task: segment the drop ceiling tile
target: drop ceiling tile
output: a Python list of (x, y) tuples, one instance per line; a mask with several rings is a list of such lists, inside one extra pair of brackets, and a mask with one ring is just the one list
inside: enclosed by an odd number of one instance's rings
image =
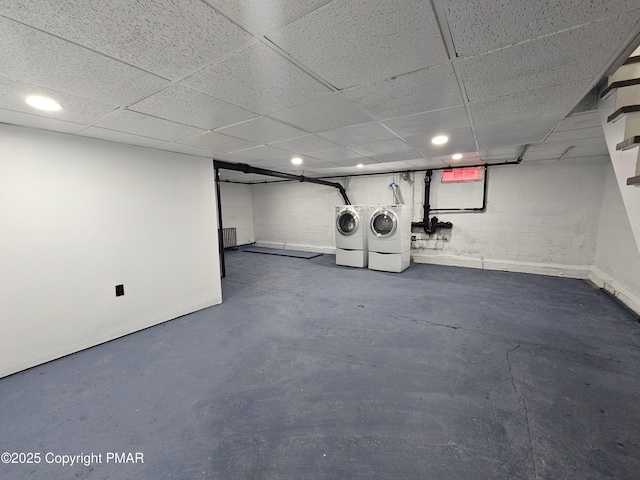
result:
[(498, 97), (486, 101), (468, 104), (476, 126), (505, 122), (509, 122), (533, 117), (557, 114), (566, 114), (580, 100), (592, 81), (589, 79), (566, 84)]
[(299, 171), (301, 175), (304, 170), (304, 174), (311, 173), (317, 169), (336, 168), (336, 164), (309, 156), (300, 156), (303, 160), (303, 165), (294, 165), (289, 162), (286, 167), (286, 168)]
[(318, 151), (333, 149), (337, 148), (337, 145), (329, 141), (315, 135), (307, 135), (305, 136), (271, 144), (271, 146), (284, 150), (301, 154), (310, 153)]
[(553, 133), (547, 138), (546, 142), (550, 143), (563, 141), (584, 140), (588, 140), (601, 139), (602, 142), (606, 141), (605, 139), (603, 130), (601, 126), (594, 126), (596, 127), (578, 129), (562, 131)]
[(598, 110), (594, 111), (570, 115), (563, 119), (554, 130), (556, 132), (577, 129), (601, 126), (601, 113)]
[(257, 42), (235, 54), (200, 71), (185, 79), (182, 83), (227, 102), (257, 113), (266, 114), (315, 99), (331, 91), (327, 87), (261, 42)]
[(531, 148), (528, 150), (523, 158), (523, 161), (533, 161), (553, 159), (558, 159), (568, 150), (563, 147), (561, 148), (550, 148), (539, 150), (541, 149), (536, 150)]
[(468, 126), (469, 122), (468, 116), (464, 106), (459, 106), (450, 108), (417, 114), (384, 121), (383, 124), (401, 137), (407, 137), (419, 135), (423, 135), (427, 136), (431, 134), (446, 132), (450, 130)]
[(0, 109), (0, 123), (3, 123), (17, 125), (34, 128), (55, 131), (65, 133), (75, 133), (87, 127), (86, 125), (45, 117), (7, 110)]
[[(469, 100), (473, 102), (527, 90), (567, 83), (581, 79), (589, 79), (601, 76), (609, 65), (612, 56), (618, 47), (618, 39), (624, 37), (638, 21), (637, 17), (613, 17), (606, 20), (494, 51), (458, 61), (458, 63)], [(582, 98), (586, 93), (577, 82), (574, 94)]]
[(343, 91), (343, 95), (360, 107), (374, 119), (381, 120), (450, 107), (463, 104), (463, 99), (451, 64), (446, 64), (399, 76), (393, 79), (370, 85), (356, 87)]
[(313, 152), (313, 156), (319, 159), (332, 162), (339, 163), (346, 160), (357, 160), (354, 164), (360, 163), (360, 160), (366, 159), (366, 157), (346, 148), (336, 148), (338, 149), (324, 150), (326, 151)]
[(449, 165), (437, 159), (421, 158), (423, 159), (418, 159), (407, 162), (410, 166), (416, 169), (441, 168), (449, 166)]
[(455, 47), (458, 56), (487, 51), (526, 40), (540, 37), (555, 32), (588, 23), (598, 19), (620, 14), (638, 7), (637, 0), (591, 0), (581, 1), (579, 5), (569, 2), (563, 2), (558, 0), (481, 2), (473, 0), (442, 0)]
[(432, 145), (430, 135), (421, 135), (405, 138), (405, 141), (415, 148), (426, 157), (439, 157), (456, 153), (471, 152), (476, 152), (476, 147), (472, 131), (470, 127), (448, 130), (449, 142), (443, 145)]
[(539, 132), (546, 131), (548, 134), (561, 120), (564, 114), (555, 114), (538, 117), (529, 118), (513, 121), (480, 126), (472, 128), (479, 142), (491, 139), (497, 137), (502, 137), (512, 135), (522, 135), (534, 131)]
[(3, 0), (3, 14), (48, 32), (168, 79), (177, 79), (206, 64), (251, 38), (252, 37), (228, 19), (200, 0), (154, 0), (89, 2), (81, 0)]
[(126, 110), (120, 110), (97, 124), (96, 126), (104, 128), (167, 141), (177, 141), (191, 137), (203, 132), (201, 129), (180, 124), (134, 112)]
[(410, 0), (336, 0), (269, 34), (268, 38), (298, 61), (339, 89), (376, 82), (393, 76), (448, 62), (448, 58), (430, 2)]
[[(54, 119), (83, 124), (90, 124), (97, 121), (118, 107), (94, 100), (81, 97), (68, 93), (10, 78), (0, 75), (0, 104), (5, 109), (23, 113), (34, 116), (48, 117)], [(42, 95), (56, 100), (63, 107), (60, 111), (50, 112), (37, 110), (26, 104), (25, 99), (31, 95)]]
[(268, 146), (263, 145), (261, 146), (253, 147), (248, 149), (244, 149), (239, 151), (233, 152), (247, 158), (258, 160), (268, 160), (279, 159), (286, 163), (290, 160), (293, 155), (291, 153)]
[(270, 116), (282, 121), (312, 132), (318, 132), (329, 129), (363, 123), (371, 121), (371, 118), (347, 100), (339, 93), (333, 93), (312, 101), (270, 114)]
[(180, 143), (171, 142), (166, 144), (163, 148), (171, 151), (197, 156), (209, 158), (213, 156), (215, 152), (213, 150)]
[(393, 139), (383, 140), (350, 147), (350, 149), (364, 156), (370, 156), (391, 153), (410, 151), (415, 155), (415, 152), (412, 147), (408, 145), (399, 138), (395, 138)]
[(168, 120), (205, 129), (212, 129), (236, 123), (257, 117), (257, 114), (245, 110), (180, 84), (175, 84), (133, 105), (129, 109)]
[(235, 125), (219, 129), (217, 132), (255, 142), (259, 144), (271, 143), (303, 136), (307, 136), (307, 132), (302, 131), (266, 117), (261, 117)]
[(185, 140), (180, 142), (198, 147), (205, 148), (218, 153), (228, 152), (253, 147), (258, 145), (256, 142), (252, 142), (245, 140), (214, 132), (207, 132), (202, 134)]
[(413, 149), (410, 150), (403, 151), (397, 152), (393, 152), (375, 155), (371, 155), (370, 158), (379, 162), (384, 163), (406, 161), (417, 160), (425, 157)]
[(322, 5), (332, 0), (205, 0), (235, 22), (254, 34), (260, 34), (284, 24), (293, 19)]
[(96, 127), (91, 127), (84, 130), (79, 134), (82, 136), (104, 140), (131, 145), (155, 148), (161, 148), (165, 149), (170, 144), (160, 140), (143, 136), (134, 135), (127, 133)]
[(377, 141), (395, 138), (398, 136), (391, 132), (381, 124), (377, 122), (369, 122), (360, 124), (326, 130), (317, 134), (337, 144), (345, 146), (356, 145)]
[(375, 160), (367, 157), (360, 156), (356, 157), (346, 158), (348, 157), (336, 158), (330, 162), (341, 167), (354, 167), (358, 165), (358, 164), (367, 165), (375, 164), (380, 163)]
[(167, 85), (167, 81), (156, 76), (55, 37), (4, 18), (0, 17), (0, 62), (3, 74), (15, 79), (24, 81), (113, 105), (127, 105), (156, 91)]
[(608, 149), (606, 143), (598, 145), (590, 145), (586, 146), (582, 145), (578, 145), (574, 147), (565, 154), (564, 158), (571, 158), (594, 157), (605, 157), (609, 156)]
[(480, 150), (484, 150), (494, 148), (499, 148), (503, 147), (524, 145), (542, 142), (549, 133), (548, 129), (541, 131), (532, 131), (516, 133), (504, 136), (494, 136), (486, 137), (482, 139), (478, 138), (478, 145)]

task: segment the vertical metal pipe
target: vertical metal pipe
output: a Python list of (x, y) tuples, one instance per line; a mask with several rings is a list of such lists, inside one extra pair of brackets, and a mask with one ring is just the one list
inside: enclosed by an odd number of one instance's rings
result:
[(222, 212), (221, 202), (220, 185), (220, 177), (219, 168), (214, 164), (215, 179), (216, 189), (217, 209), (218, 215), (218, 233), (219, 253), (221, 273), (221, 277), (225, 279), (226, 273), (224, 254), (223, 233)]

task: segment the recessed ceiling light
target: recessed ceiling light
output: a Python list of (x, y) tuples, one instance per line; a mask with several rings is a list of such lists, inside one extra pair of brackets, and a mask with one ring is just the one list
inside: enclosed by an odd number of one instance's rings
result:
[(455, 153), (457, 154), (452, 155), (452, 159), (457, 160), (458, 160), (462, 159), (463, 155), (459, 153)]
[(26, 98), (26, 103), (35, 108), (46, 111), (57, 111), (62, 108), (60, 104), (49, 98), (40, 96), (30, 96)]
[(295, 165), (299, 165), (303, 163), (303, 162), (302, 158), (298, 157), (295, 157), (291, 159), (291, 163)]
[(436, 145), (441, 145), (447, 143), (449, 139), (447, 136), (443, 135), (439, 135), (432, 138), (431, 142)]
[(357, 164), (356, 167), (359, 168), (363, 168), (363, 164), (361, 163), (359, 164)]

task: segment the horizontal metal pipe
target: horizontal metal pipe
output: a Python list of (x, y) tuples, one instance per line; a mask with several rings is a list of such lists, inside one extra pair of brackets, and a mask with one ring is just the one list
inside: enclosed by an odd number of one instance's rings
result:
[(344, 200), (347, 205), (351, 204), (344, 188), (340, 183), (323, 180), (318, 178), (308, 177), (271, 170), (240, 163), (236, 163), (214, 160), (214, 166), (217, 168), (238, 171), (248, 174), (256, 174), (281, 178), (289, 180), (312, 183), (332, 187), (338, 189)]

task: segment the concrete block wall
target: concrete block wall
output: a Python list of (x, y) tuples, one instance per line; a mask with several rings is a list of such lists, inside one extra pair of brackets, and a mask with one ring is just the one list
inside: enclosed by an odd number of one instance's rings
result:
[(220, 187), (223, 228), (236, 227), (237, 245), (243, 245), (255, 242), (252, 190), (251, 186), (240, 184), (227, 183), (221, 182)]
[[(600, 206), (602, 197), (602, 181), (607, 167), (608, 157), (589, 157), (589, 158), (527, 162), (514, 166), (489, 167), (487, 206), (485, 213), (434, 213), (443, 221), (451, 221), (454, 225), (453, 230), (443, 230), (430, 238), (422, 232), (414, 243), (413, 258), (416, 262), (435, 263), (583, 278), (587, 278), (595, 257)], [(449, 185), (439, 183), (439, 176), (433, 176), (431, 208), (457, 206), (448, 204), (442, 206), (438, 200)], [(415, 205), (416, 210), (421, 212), (421, 205)]]
[[(487, 211), (483, 213), (435, 213), (443, 221), (452, 221), (454, 228), (427, 239), (426, 234), (414, 229), (415, 240), (412, 245), (413, 262), (434, 263), (588, 278), (595, 256), (603, 181), (607, 166), (608, 156), (556, 161), (538, 161), (534, 163), (490, 168)], [(332, 253), (335, 247), (334, 206), (343, 202), (335, 189), (311, 184), (283, 182), (253, 186), (256, 242), (264, 245), (306, 249)], [(423, 186), (424, 173), (415, 173), (411, 184), (396, 174), (354, 177), (341, 180), (346, 186), (351, 202), (355, 204), (393, 204), (392, 192), (388, 188), (390, 181), (399, 184), (405, 203), (413, 204), (413, 221), (422, 220)], [(468, 196), (463, 185), (439, 185), (439, 175), (434, 171), (431, 207), (481, 206), (480, 182), (468, 186)], [(454, 187), (459, 195), (460, 205), (451, 205), (453, 197), (444, 190)]]

